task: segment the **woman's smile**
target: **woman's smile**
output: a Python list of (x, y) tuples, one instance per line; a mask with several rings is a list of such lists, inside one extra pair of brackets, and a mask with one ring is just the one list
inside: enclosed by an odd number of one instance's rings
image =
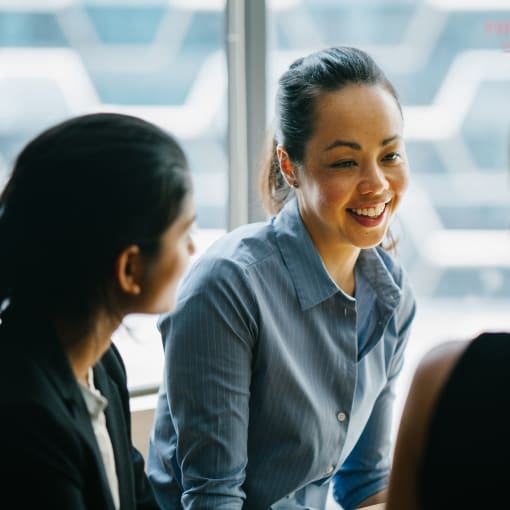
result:
[(385, 203), (384, 202), (373, 206), (369, 206), (361, 208), (352, 208), (347, 210), (351, 215), (355, 221), (365, 227), (372, 227), (379, 226), (385, 219), (387, 208), (389, 202)]

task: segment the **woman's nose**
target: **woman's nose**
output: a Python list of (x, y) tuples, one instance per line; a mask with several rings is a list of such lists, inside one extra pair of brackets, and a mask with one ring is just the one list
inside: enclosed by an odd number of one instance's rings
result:
[(381, 193), (389, 188), (389, 183), (383, 168), (376, 162), (368, 163), (363, 166), (358, 187), (359, 192), (364, 195)]

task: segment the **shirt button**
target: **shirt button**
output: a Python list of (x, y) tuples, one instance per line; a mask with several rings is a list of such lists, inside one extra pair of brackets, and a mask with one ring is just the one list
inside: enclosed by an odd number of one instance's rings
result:
[(325, 474), (329, 475), (333, 473), (334, 469), (334, 466), (333, 465), (329, 465), (326, 469)]
[(338, 412), (336, 416), (339, 422), (343, 422), (345, 421), (347, 417), (345, 413), (343, 412)]

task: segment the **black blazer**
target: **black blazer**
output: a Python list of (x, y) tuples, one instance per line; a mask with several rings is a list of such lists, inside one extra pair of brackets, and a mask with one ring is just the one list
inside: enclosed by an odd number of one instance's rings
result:
[[(8, 310), (0, 329), (0, 507), (4, 507), (2, 500), (12, 500), (11, 508), (30, 509), (114, 510), (113, 502), (89, 416), (79, 387), (66, 356), (51, 328), (33, 317), (26, 317), (24, 321), (13, 321)], [(117, 349), (112, 345), (94, 369), (94, 384), (109, 402), (105, 414), (115, 456), (121, 506), (122, 510), (159, 509), (144, 471), (143, 457), (131, 444), (129, 399), (125, 369)]]

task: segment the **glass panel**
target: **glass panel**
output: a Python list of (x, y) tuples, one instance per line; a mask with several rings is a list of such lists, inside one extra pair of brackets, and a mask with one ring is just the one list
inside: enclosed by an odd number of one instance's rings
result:
[[(188, 156), (194, 179), (198, 229), (196, 236), (199, 253), (226, 228), (227, 182), (227, 162), (225, 146), (226, 120), (226, 64), (224, 50), (224, 1), (145, 0), (141, 2), (132, 0), (3, 0), (0, 4), (0, 184), (4, 182), (16, 154), (31, 137), (49, 125), (74, 115), (94, 111), (116, 111), (134, 114), (152, 121), (169, 130), (180, 140)], [(128, 368), (130, 386), (157, 384), (161, 379), (162, 355), (161, 341), (155, 327), (155, 318), (134, 316), (128, 319), (133, 334), (122, 328), (115, 337)]]

